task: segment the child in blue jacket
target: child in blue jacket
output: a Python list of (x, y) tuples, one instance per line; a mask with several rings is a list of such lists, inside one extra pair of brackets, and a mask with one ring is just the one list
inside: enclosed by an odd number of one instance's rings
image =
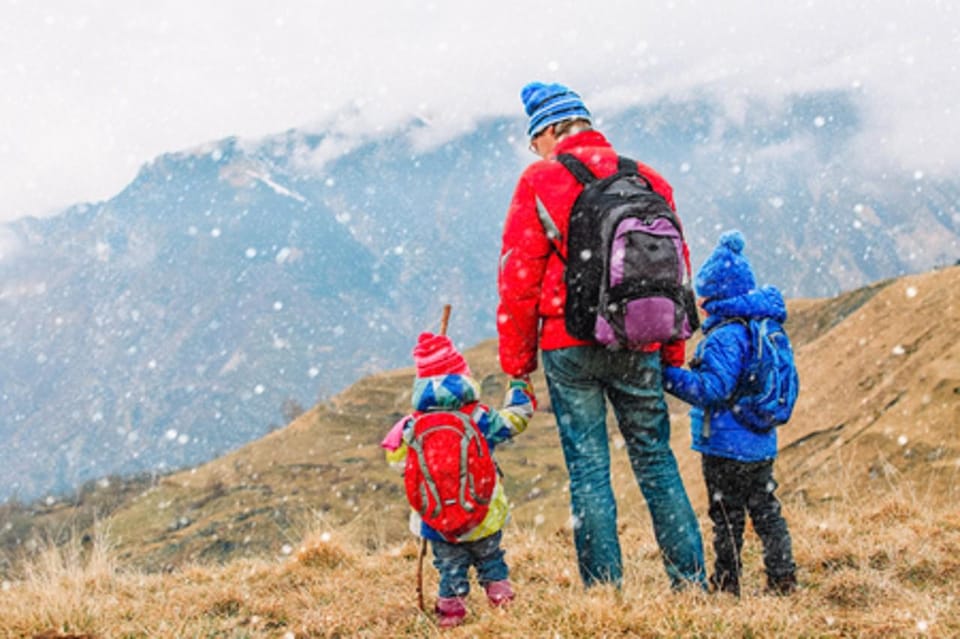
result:
[(786, 307), (781, 292), (772, 285), (757, 289), (750, 264), (743, 252), (745, 242), (741, 232), (733, 230), (721, 235), (718, 245), (697, 274), (694, 284), (706, 317), (701, 327), (704, 337), (698, 345), (689, 370), (673, 367), (664, 369), (664, 389), (691, 405), (692, 448), (702, 454), (702, 468), (706, 484), (714, 536), (715, 568), (709, 580), (713, 589), (740, 596), (741, 554), (747, 512), (762, 543), (768, 591), (778, 594), (790, 594), (797, 586), (790, 534), (775, 492), (777, 484), (773, 478), (773, 464), (777, 454), (777, 428), (759, 434), (740, 423), (730, 405), (741, 375), (751, 358), (750, 331), (741, 320), (772, 318), (781, 324), (786, 318)]
[[(496, 411), (479, 402), (480, 390), (466, 362), (447, 336), (422, 333), (413, 352), (416, 371), (413, 389), (412, 406), (417, 414), (439, 411), (454, 411), (471, 406), (471, 415), (492, 454), (496, 445), (524, 431), (535, 410), (536, 402), (534, 392), (529, 380), (512, 380), (506, 396), (504, 409)], [(411, 511), (411, 529), (414, 534), (429, 541), (434, 557), (434, 565), (440, 574), (439, 595), (435, 609), (440, 627), (451, 627), (461, 624), (467, 613), (465, 601), (470, 589), (467, 573), (473, 565), (490, 604), (494, 606), (505, 606), (515, 597), (509, 579), (509, 572), (501, 546), (502, 530), (509, 516), (509, 504), (498, 477), (487, 513), (481, 522), (452, 541), (446, 538), (423, 521), (416, 511)], [(398, 421), (381, 443), (390, 464), (400, 468), (405, 462), (413, 435), (414, 415), (408, 415)], [(452, 452), (459, 457), (460, 450)]]

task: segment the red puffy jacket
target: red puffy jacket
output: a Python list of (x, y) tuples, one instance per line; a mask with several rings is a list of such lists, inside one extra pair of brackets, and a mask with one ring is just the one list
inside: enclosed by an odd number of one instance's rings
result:
[[(497, 316), (501, 368), (510, 376), (521, 377), (536, 369), (538, 347), (547, 350), (591, 344), (572, 337), (566, 330), (563, 314), (565, 303), (564, 264), (554, 249), (538, 214), (537, 205), (544, 207), (563, 238), (566, 238), (570, 212), (583, 188), (573, 175), (553, 158), (532, 163), (523, 173), (517, 185), (505, 221), (498, 279), (500, 301)], [(554, 154), (567, 153), (575, 155), (600, 177), (611, 175), (617, 170), (617, 153), (601, 133), (590, 129), (559, 140)], [(675, 210), (671, 186), (654, 170), (638, 162), (638, 170)], [(665, 345), (661, 358), (670, 365), (683, 366), (686, 346), (682, 340)], [(689, 255), (685, 245), (686, 268), (690, 272)], [(660, 349), (660, 344), (650, 345), (650, 350)]]

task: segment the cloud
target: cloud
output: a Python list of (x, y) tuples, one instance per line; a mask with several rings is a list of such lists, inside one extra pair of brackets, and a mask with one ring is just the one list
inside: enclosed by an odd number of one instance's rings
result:
[(20, 250), (20, 242), (18, 236), (9, 229), (0, 226), (0, 262), (12, 257)]
[(434, 142), (469, 128), (480, 117), (520, 114), (519, 88), (530, 79), (558, 80), (575, 86), (595, 109), (709, 90), (719, 96), (749, 95), (774, 100), (793, 92), (858, 87), (865, 97), (863, 146), (929, 172), (955, 170), (959, 162), (955, 105), (960, 103), (960, 87), (955, 52), (959, 43), (957, 11), (950, 3), (930, 1), (869, 3), (813, 0), (803, 3), (610, 1), (599, 11), (585, 11), (581, 2), (513, 2), (498, 0), (472, 4), (401, 0), (340, 3), (279, 3), (171, 0), (145, 4), (120, 1), (37, 3), (13, 0), (6, 5), (0, 28), (0, 79), (5, 89), (0, 116), (6, 124), (0, 143), (0, 219), (48, 213), (68, 204), (111, 197), (133, 177), (140, 165), (163, 152), (184, 149), (226, 136), (257, 137), (297, 127), (318, 128), (334, 123), (368, 133), (387, 131), (415, 115), (432, 126), (423, 139)]

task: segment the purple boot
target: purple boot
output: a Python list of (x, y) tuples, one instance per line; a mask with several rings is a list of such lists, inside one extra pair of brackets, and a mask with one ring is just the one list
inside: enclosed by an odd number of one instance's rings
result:
[(484, 586), (489, 603), (495, 607), (500, 607), (508, 605), (514, 599), (515, 594), (508, 579), (496, 581), (486, 583)]
[(463, 621), (467, 612), (463, 598), (457, 597), (439, 597), (436, 604), (435, 611), (439, 617), (438, 624), (442, 628), (448, 628), (460, 625)]

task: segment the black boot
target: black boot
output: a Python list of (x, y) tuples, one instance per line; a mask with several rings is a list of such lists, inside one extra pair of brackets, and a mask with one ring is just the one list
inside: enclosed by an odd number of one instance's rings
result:
[(710, 591), (715, 593), (720, 592), (730, 594), (738, 598), (740, 597), (740, 585), (738, 577), (729, 573), (725, 573), (721, 575), (715, 573), (709, 577), (709, 581)]
[(778, 577), (768, 577), (767, 592), (779, 596), (787, 596), (792, 594), (797, 591), (798, 585), (795, 574), (791, 574), (793, 573)]

